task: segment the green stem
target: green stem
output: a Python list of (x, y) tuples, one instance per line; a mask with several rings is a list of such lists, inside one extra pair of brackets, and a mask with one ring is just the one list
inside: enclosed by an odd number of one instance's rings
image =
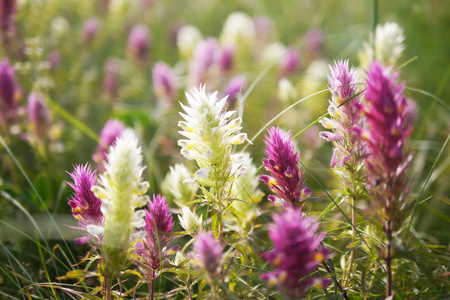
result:
[(374, 59), (376, 56), (376, 29), (378, 21), (378, 0), (372, 0), (372, 46), (374, 55)]
[(387, 266), (387, 277), (386, 296), (388, 297), (392, 295), (392, 270), (391, 263), (392, 259), (391, 250), (392, 232), (391, 225), (391, 220), (389, 219), (388, 218), (386, 227), (387, 243), (386, 242), (387, 250), (386, 260)]
[(112, 279), (107, 277), (103, 278), (105, 279), (105, 300), (111, 300), (111, 287)]

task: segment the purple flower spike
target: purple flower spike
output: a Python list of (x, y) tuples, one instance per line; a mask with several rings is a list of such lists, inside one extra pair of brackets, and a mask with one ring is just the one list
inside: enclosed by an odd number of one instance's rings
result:
[(168, 254), (168, 250), (167, 247), (172, 240), (172, 236), (164, 233), (172, 232), (174, 224), (172, 216), (169, 210), (170, 209), (165, 197), (158, 194), (159, 195), (153, 195), (153, 201), (149, 201), (149, 210), (145, 210), (145, 225), (144, 229), (146, 234), (143, 241), (137, 243), (135, 253), (140, 256), (139, 265), (149, 266), (153, 271), (158, 270)]
[(306, 33), (303, 38), (306, 44), (306, 49), (311, 56), (312, 58), (319, 57), (322, 47), (324, 36), (324, 35), (323, 31), (318, 28), (312, 27)]
[(276, 287), (286, 294), (288, 299), (302, 299), (306, 292), (314, 285), (326, 286), (329, 282), (323, 279), (315, 279), (308, 276), (316, 270), (321, 262), (328, 258), (328, 249), (319, 247), (321, 242), (324, 237), (324, 233), (316, 234), (319, 224), (313, 222), (313, 218), (302, 218), (302, 214), (300, 209), (296, 210), (289, 209), (283, 213), (273, 217), (274, 223), (270, 225), (269, 236), (274, 245), (274, 249), (263, 256), (275, 269), (274, 271), (261, 275), (261, 279), (265, 281), (271, 287)]
[[(348, 60), (335, 62), (334, 66), (330, 66), (330, 77), (328, 75), (329, 89), (332, 94), (328, 111), (332, 120), (325, 118), (320, 121), (325, 128), (333, 130), (330, 132), (320, 132), (319, 136), (329, 142), (333, 142), (334, 150), (331, 166), (334, 168), (341, 168), (345, 167), (351, 157), (356, 157), (352, 164), (357, 163), (358, 158), (363, 156), (366, 150), (362, 142), (355, 133), (355, 129), (363, 125), (360, 110), (360, 98), (358, 94), (357, 80), (354, 68), (349, 68), (349, 64)], [(359, 169), (354, 166), (349, 169)]]
[(219, 59), (219, 64), (222, 71), (227, 72), (225, 71), (230, 71), (233, 65), (235, 53), (235, 50), (233, 46), (225, 46), (221, 51)]
[(10, 123), (14, 120), (16, 113), (17, 107), (15, 99), (16, 90), (17, 90), (15, 79), (15, 73), (13, 67), (9, 63), (7, 59), (3, 59), (0, 63), (0, 120), (4, 120), (8, 123)]
[(89, 43), (91, 43), (95, 38), (96, 37), (99, 30), (100, 25), (100, 21), (96, 18), (88, 18), (84, 24), (83, 31), (83, 38), (84, 42)]
[(260, 178), (270, 189), (277, 197), (273, 196), (269, 197), (270, 201), (275, 204), (281, 201), (284, 207), (296, 208), (302, 206), (304, 202), (310, 195), (309, 189), (304, 189), (305, 180), (303, 177), (303, 172), (299, 170), (298, 164), (300, 157), (300, 151), (295, 151), (295, 146), (289, 132), (285, 132), (279, 128), (271, 127), (268, 132), (265, 138), (266, 148), (265, 152), (268, 158), (263, 160), (264, 168), (271, 173), (271, 176), (263, 175)]
[(230, 110), (234, 110), (238, 96), (241, 95), (241, 96), (245, 93), (247, 86), (247, 82), (243, 76), (237, 76), (233, 78), (229, 81), (229, 83), (225, 86), (224, 90), (225, 92), (225, 96), (228, 95), (227, 101), (227, 105), (229, 109)]
[(72, 173), (68, 173), (72, 179), (74, 183), (68, 182), (67, 183), (75, 192), (68, 202), (71, 208), (73, 216), (78, 220), (79, 225), (79, 229), (83, 230), (86, 236), (75, 239), (76, 244), (84, 244), (93, 237), (88, 232), (87, 228), (89, 225), (102, 226), (103, 222), (103, 216), (101, 211), (102, 201), (96, 197), (91, 190), (92, 186), (96, 185), (97, 177), (96, 171), (92, 171), (90, 165), (88, 164), (83, 166), (79, 165), (74, 167), (74, 171)]
[(194, 245), (195, 257), (201, 268), (203, 269), (213, 278), (218, 275), (219, 275), (221, 266), (223, 262), (223, 247), (220, 242), (215, 240), (213, 235), (210, 233), (200, 233), (196, 238)]
[(100, 138), (100, 142), (95, 153), (93, 155), (93, 160), (99, 164), (100, 168), (102, 168), (102, 162), (106, 161), (107, 158), (106, 155), (109, 147), (113, 145), (115, 142), (122, 134), (125, 129), (125, 125), (121, 122), (114, 119), (110, 119), (105, 125), (101, 132)]
[(290, 51), (285, 55), (281, 58), (280, 65), (279, 65), (281, 76), (287, 76), (293, 73), (294, 73), (300, 69), (300, 55), (297, 49), (290, 49)]
[(28, 98), (28, 103), (27, 107), (28, 115), (32, 123), (34, 129), (38, 137), (43, 138), (48, 135), (48, 129), (51, 123), (51, 117), (50, 112), (44, 101), (42, 93), (37, 92), (32, 92)]
[(367, 128), (358, 128), (354, 131), (366, 142), (370, 156), (367, 162), (369, 173), (369, 191), (373, 197), (374, 210), (380, 213), (377, 215), (386, 221), (393, 221), (391, 229), (398, 229), (407, 214), (399, 212), (408, 208), (405, 197), (408, 191), (409, 181), (405, 173), (413, 156), (405, 150), (405, 145), (412, 128), (409, 122), (413, 117), (403, 94), (403, 85), (397, 83), (398, 73), (388, 75), (391, 69), (386, 69), (377, 62), (373, 62), (367, 72), (367, 85), (365, 96), (367, 104), (362, 106), (367, 121)]
[(219, 50), (217, 40), (213, 38), (209, 38), (198, 43), (194, 51), (193, 59), (190, 63), (189, 68), (189, 76), (188, 80), (190, 86), (195, 87), (199, 86), (200, 84), (204, 82), (206, 74), (216, 61), (218, 56), (218, 52)]
[(0, 0), (0, 36), (6, 45), (7, 38), (13, 37), (16, 31), (15, 22), (14, 17), (15, 19), (16, 7), (16, 0)]
[(104, 71), (103, 90), (106, 97), (111, 99), (116, 97), (118, 94), (119, 88), (118, 84), (119, 85), (118, 81), (119, 81), (120, 68), (118, 63), (115, 59), (110, 58), (106, 62), (104, 66)]
[(176, 80), (175, 75), (173, 71), (169, 66), (162, 62), (155, 63), (153, 70), (153, 85), (156, 96), (161, 99), (165, 100), (172, 103), (176, 95)]
[(149, 29), (144, 25), (140, 24), (133, 27), (129, 35), (127, 48), (129, 53), (132, 58), (141, 63), (146, 61), (151, 41), (151, 37)]

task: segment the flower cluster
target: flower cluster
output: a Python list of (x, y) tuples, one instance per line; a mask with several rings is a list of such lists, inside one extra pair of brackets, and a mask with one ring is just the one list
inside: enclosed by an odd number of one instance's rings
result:
[[(91, 189), (96, 183), (97, 177), (96, 171), (92, 171), (90, 165), (88, 164), (83, 166), (79, 165), (74, 167), (74, 171), (69, 174), (74, 183), (68, 182), (67, 183), (75, 192), (68, 203), (71, 208), (74, 218), (78, 220), (79, 228), (84, 231), (85, 236), (75, 239), (76, 244), (84, 244), (93, 237), (89, 232), (91, 225), (98, 226), (102, 226), (103, 222), (103, 218), (101, 210), (102, 202), (100, 199), (95, 196)], [(101, 240), (101, 235), (97, 237), (97, 241), (100, 245)]]
[(140, 241), (136, 243), (135, 252), (139, 257), (139, 265), (142, 265), (150, 267), (149, 273), (152, 273), (160, 268), (162, 262), (167, 254), (168, 250), (167, 248), (173, 236), (165, 233), (171, 233), (174, 225), (172, 216), (169, 211), (169, 207), (164, 196), (158, 195), (153, 195), (153, 201), (149, 201), (148, 210), (145, 208), (145, 225), (144, 229), (146, 234), (142, 242)]
[(328, 110), (330, 118), (322, 118), (321, 123), (325, 128), (333, 130), (332, 132), (326, 131), (320, 132), (320, 136), (329, 142), (333, 142), (334, 150), (330, 166), (336, 170), (343, 180), (344, 186), (349, 187), (353, 197), (357, 195), (357, 184), (364, 175), (363, 161), (366, 150), (364, 144), (355, 132), (354, 129), (362, 126), (363, 122), (360, 112), (360, 99), (357, 84), (358, 83), (354, 68), (349, 68), (348, 61), (335, 62), (334, 67), (330, 66), (330, 70), (331, 74), (328, 78), (329, 86), (332, 96)]
[[(102, 249), (104, 266), (102, 271), (106, 275), (114, 278), (122, 271), (131, 249), (131, 240), (135, 227), (141, 228), (146, 224), (143, 218), (145, 214), (143, 210), (134, 210), (147, 204), (149, 200), (149, 196), (143, 195), (147, 190), (149, 186), (148, 182), (143, 182), (141, 178), (144, 169), (142, 166), (142, 153), (141, 149), (138, 145), (138, 141), (132, 130), (127, 129), (110, 150), (107, 155), (107, 162), (104, 162), (105, 172), (99, 176), (99, 181), (98, 185), (91, 187), (94, 194), (103, 201), (102, 210), (104, 217), (104, 226), (98, 228), (98, 232), (103, 232), (103, 238)], [(140, 237), (139, 233), (136, 237)]]
[(209, 277), (213, 279), (219, 275), (221, 267), (223, 263), (223, 247), (220, 242), (216, 241), (213, 235), (209, 233), (199, 233), (196, 237), (194, 244), (194, 251), (193, 256), (194, 260), (194, 264), (201, 268), (202, 270), (206, 271)]
[(93, 160), (98, 163), (101, 171), (104, 171), (103, 166), (103, 162), (106, 161), (106, 155), (109, 147), (115, 144), (116, 140), (121, 136), (125, 129), (125, 125), (120, 121), (115, 119), (111, 119), (106, 123), (101, 132), (100, 137), (100, 141), (96, 151), (93, 155)]
[(181, 121), (177, 124), (184, 130), (179, 133), (189, 139), (180, 139), (177, 144), (182, 147), (181, 154), (190, 160), (195, 160), (199, 168), (195, 173), (195, 177), (185, 182), (193, 182), (197, 180), (201, 185), (208, 186), (217, 185), (217, 182), (222, 182), (221, 186), (224, 186), (233, 176), (237, 176), (244, 171), (238, 164), (239, 157), (231, 154), (231, 146), (243, 143), (248, 136), (244, 133), (239, 133), (242, 120), (241, 118), (230, 120), (235, 111), (223, 111), (227, 98), (217, 99), (217, 91), (211, 94), (207, 94), (204, 86), (199, 89), (195, 88), (191, 92), (191, 94), (186, 94), (188, 102), (188, 106), (181, 104), (186, 114), (181, 113), (181, 115), (186, 121)]
[(367, 85), (365, 96), (367, 104), (361, 107), (366, 117), (367, 128), (356, 128), (355, 130), (366, 143), (370, 157), (367, 161), (367, 165), (369, 176), (368, 180), (369, 190), (373, 197), (373, 203), (380, 219), (393, 221), (392, 229), (398, 229), (407, 214), (401, 212), (408, 208), (405, 197), (408, 189), (409, 181), (405, 173), (413, 156), (405, 150), (405, 145), (412, 128), (409, 122), (412, 118), (409, 114), (408, 104), (403, 93), (403, 85), (397, 83), (398, 73), (389, 74), (391, 68), (386, 68), (374, 61), (367, 72)]
[(281, 204), (285, 207), (295, 208), (303, 206), (305, 200), (311, 196), (309, 187), (304, 187), (305, 183), (303, 176), (303, 172), (299, 168), (300, 151), (296, 151), (294, 143), (289, 132), (285, 132), (279, 128), (271, 127), (268, 131), (268, 135), (265, 136), (265, 140), (266, 148), (265, 152), (268, 158), (262, 160), (265, 169), (270, 172), (271, 176), (265, 175), (261, 175), (261, 179), (270, 189), (277, 196), (271, 195), (267, 197), (272, 204)]
[(379, 24), (376, 28), (374, 37), (371, 37), (372, 41), (364, 44), (364, 51), (360, 53), (360, 57), (361, 65), (364, 67), (368, 66), (370, 62), (375, 60), (390, 65), (394, 65), (401, 56), (405, 48), (403, 44), (405, 37), (403, 33), (403, 29), (395, 22), (388, 22), (383, 25)]
[(7, 124), (11, 124), (16, 116), (17, 110), (17, 105), (15, 97), (17, 88), (16, 83), (14, 68), (10, 65), (7, 59), (3, 59), (0, 63), (0, 122)]
[(313, 218), (302, 217), (301, 210), (288, 209), (284, 213), (273, 216), (274, 224), (270, 224), (269, 236), (274, 245), (274, 249), (263, 256), (275, 269), (274, 271), (261, 275), (261, 279), (265, 281), (271, 287), (275, 286), (281, 290), (290, 299), (301, 299), (306, 292), (314, 285), (321, 287), (328, 285), (328, 281), (324, 279), (315, 279), (308, 276), (317, 269), (319, 264), (327, 258), (328, 254), (328, 249), (324, 248), (319, 248), (321, 242), (324, 237), (324, 233), (316, 234), (319, 224), (313, 222)]

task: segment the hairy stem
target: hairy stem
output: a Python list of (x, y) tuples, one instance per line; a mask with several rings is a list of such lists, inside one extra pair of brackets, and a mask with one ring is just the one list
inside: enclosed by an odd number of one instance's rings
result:
[[(356, 200), (354, 196), (351, 199), (351, 204), (352, 224), (352, 241), (354, 242), (356, 239), (356, 215), (355, 204)], [(350, 258), (347, 270), (346, 279), (344, 282), (344, 288), (350, 281), (350, 274), (353, 268), (354, 262), (355, 260), (356, 250), (354, 249), (351, 250)]]
[(112, 279), (107, 277), (103, 278), (105, 279), (105, 300), (111, 300), (111, 289)]
[(386, 259), (387, 269), (387, 280), (386, 293), (387, 297), (391, 296), (392, 294), (392, 272), (391, 263), (392, 259), (391, 254), (392, 231), (391, 226), (391, 221), (389, 218), (387, 221), (386, 227), (387, 243), (386, 241), (387, 251)]

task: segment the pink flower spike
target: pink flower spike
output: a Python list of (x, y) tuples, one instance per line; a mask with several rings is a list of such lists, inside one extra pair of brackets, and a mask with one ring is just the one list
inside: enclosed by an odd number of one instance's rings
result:
[[(73, 181), (74, 182), (66, 182), (75, 192), (68, 203), (71, 208), (73, 216), (78, 220), (79, 225), (79, 229), (83, 230), (85, 236), (75, 239), (76, 244), (83, 244), (92, 238), (87, 229), (88, 225), (103, 226), (103, 216), (101, 211), (102, 201), (96, 197), (91, 190), (92, 186), (96, 185), (97, 179), (97, 175), (96, 171), (92, 171), (90, 165), (86, 164), (87, 165), (78, 165), (74, 167), (74, 171), (72, 173), (68, 173)], [(97, 236), (97, 242), (101, 241), (101, 236)]]
[[(288, 299), (301, 299), (316, 282), (317, 279), (311, 278), (309, 275), (317, 270), (319, 264), (328, 258), (328, 249), (324, 248), (320, 248), (320, 243), (324, 237), (324, 234), (317, 234), (318, 223), (314, 223), (312, 218), (302, 218), (301, 210), (288, 209), (283, 213), (273, 217), (274, 223), (270, 225), (269, 236), (274, 245), (273, 250), (263, 256), (274, 268), (274, 271), (261, 275), (261, 279), (265, 281), (270, 287), (276, 286), (279, 289), (286, 295)], [(327, 280), (323, 282), (324, 286), (330, 283)]]
[[(294, 208), (302, 206), (307, 197), (301, 192), (304, 188), (305, 180), (303, 177), (303, 173), (298, 167), (300, 156), (300, 152), (295, 150), (295, 146), (289, 132), (285, 132), (279, 128), (271, 127), (268, 132), (265, 138), (267, 159), (263, 159), (263, 165), (265, 169), (270, 172), (271, 176), (263, 175), (260, 178), (270, 189), (277, 197), (283, 200), (283, 206), (287, 208)], [(275, 204), (276, 202), (273, 197), (268, 200)]]
[(194, 243), (194, 257), (197, 259), (200, 266), (203, 269), (207, 272), (209, 276), (214, 277), (218, 275), (223, 262), (223, 247), (220, 242), (216, 241), (211, 233), (201, 233), (198, 234)]
[(125, 129), (125, 125), (121, 122), (114, 119), (110, 119), (105, 125), (101, 132), (100, 137), (100, 142), (95, 153), (93, 155), (93, 160), (99, 164), (102, 171), (103, 171), (103, 167), (102, 163), (106, 160), (106, 155), (108, 150), (110, 146), (114, 145), (115, 141), (121, 136)]

